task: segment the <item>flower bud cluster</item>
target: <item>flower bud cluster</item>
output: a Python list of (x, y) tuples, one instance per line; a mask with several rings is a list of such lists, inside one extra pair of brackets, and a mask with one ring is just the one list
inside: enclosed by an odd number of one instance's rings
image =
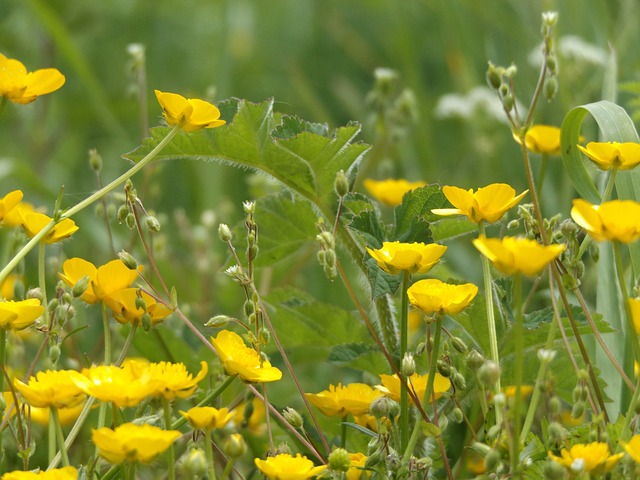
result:
[(337, 260), (335, 248), (335, 240), (332, 233), (324, 229), (324, 223), (319, 220), (318, 225), (322, 232), (316, 236), (316, 240), (320, 245), (321, 250), (317, 254), (317, 258), (321, 266), (323, 267), (325, 274), (330, 281), (333, 281), (337, 276)]

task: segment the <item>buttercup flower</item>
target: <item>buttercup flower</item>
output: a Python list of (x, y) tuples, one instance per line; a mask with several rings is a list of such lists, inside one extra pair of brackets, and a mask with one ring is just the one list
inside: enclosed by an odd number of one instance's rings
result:
[[(560, 153), (560, 128), (554, 126), (544, 125), (533, 125), (527, 132), (525, 136), (525, 143), (528, 150), (535, 153), (551, 155), (556, 155)], [(514, 137), (518, 143), (520, 143), (520, 139), (514, 135)]]
[[(396, 401), (400, 401), (400, 391), (402, 387), (400, 380), (396, 374), (391, 375), (383, 374), (379, 374), (382, 384), (375, 387), (381, 392), (390, 398)], [(425, 395), (429, 374), (421, 375), (417, 373), (408, 378), (408, 383), (411, 387), (418, 398), (423, 401)], [(451, 383), (449, 379), (436, 372), (433, 385), (433, 395), (436, 400), (440, 398), (444, 392), (448, 391), (451, 387)], [(410, 395), (410, 399), (413, 404), (413, 399)]]
[(23, 192), (19, 190), (15, 190), (5, 195), (0, 201), (0, 221), (3, 221), (6, 215), (10, 212), (19, 204), (23, 197)]
[(148, 463), (159, 454), (165, 451), (181, 436), (181, 432), (174, 430), (166, 430), (146, 424), (138, 425), (131, 423), (124, 423), (113, 430), (107, 427), (92, 430), (92, 440), (98, 449), (99, 455), (112, 464), (119, 464), (125, 461), (134, 462)]
[(211, 341), (217, 352), (224, 368), (228, 375), (239, 375), (242, 380), (248, 382), (253, 383), (270, 382), (280, 380), (282, 376), (282, 372), (277, 367), (272, 367), (269, 361), (261, 359), (259, 354), (254, 349), (247, 347), (241, 337), (237, 334), (228, 330), (221, 330), (215, 338), (211, 337)]
[(3, 218), (3, 225), (10, 227), (21, 227), (23, 224), (23, 217), (28, 214), (35, 212), (35, 207), (31, 204), (27, 202), (21, 201), (11, 209), (6, 211)]
[(87, 394), (103, 402), (111, 402), (120, 407), (132, 407), (138, 405), (144, 398), (154, 395), (158, 387), (150, 376), (145, 375), (145, 369), (136, 363), (126, 363), (121, 367), (113, 365), (94, 366), (88, 369), (83, 369), (80, 377), (74, 379), (79, 388)]
[(20, 330), (25, 328), (32, 324), (44, 313), (45, 309), (40, 303), (39, 299), (25, 299), (27, 300), (17, 301), (10, 300), (4, 301), (0, 301), (0, 328), (7, 330)]
[(280, 454), (273, 457), (269, 457), (265, 460), (257, 458), (254, 461), (259, 470), (270, 480), (303, 480), (315, 477), (326, 469), (326, 465), (315, 467), (312, 461), (299, 454), (294, 457), (289, 454)]
[(640, 144), (632, 142), (619, 143), (617, 142), (590, 142), (585, 146), (577, 145), (578, 149), (583, 153), (602, 170), (609, 170), (613, 169), (620, 170), (627, 170), (635, 168), (640, 162)]
[(191, 396), (196, 389), (198, 384), (206, 375), (208, 371), (208, 364), (204, 361), (200, 362), (201, 369), (195, 377), (186, 370), (186, 366), (181, 363), (171, 363), (167, 362), (151, 363), (147, 365), (145, 375), (149, 377), (154, 384), (156, 389), (155, 395), (160, 395), (167, 399), (172, 399), (176, 397), (185, 398)]
[(218, 409), (213, 407), (194, 407), (185, 412), (180, 410), (180, 414), (188, 420), (192, 428), (208, 430), (224, 428), (228, 422), (234, 418), (235, 412), (225, 408)]
[[(38, 233), (47, 225), (51, 222), (52, 218), (44, 214), (36, 212), (25, 212), (20, 209), (21, 217), (21, 224), (26, 234), (30, 239)], [(57, 223), (41, 240), (48, 244), (55, 243), (69, 237), (79, 229), (73, 220), (67, 218)]]
[(346, 473), (346, 480), (360, 480), (363, 478), (371, 478), (371, 472), (364, 470), (365, 463), (367, 459), (367, 456), (360, 452), (356, 453), (350, 453), (349, 456), (350, 462), (350, 466)]
[(484, 221), (491, 223), (498, 221), (504, 214), (508, 210), (517, 204), (526, 194), (528, 189), (516, 196), (513, 188), (507, 184), (497, 183), (479, 189), (474, 193), (473, 189), (466, 190), (453, 186), (443, 186), (442, 191), (451, 204), (457, 208), (449, 209), (433, 209), (432, 212), (438, 215), (448, 216), (451, 215), (465, 215), (472, 221), (477, 223)]
[(629, 442), (620, 441), (620, 442), (624, 449), (631, 457), (636, 463), (640, 463), (640, 435), (634, 435)]
[(636, 241), (640, 236), (640, 203), (629, 200), (613, 200), (597, 205), (593, 205), (582, 199), (574, 199), (571, 214), (573, 220), (588, 232), (594, 240), (599, 241), (607, 240), (628, 243)]
[(35, 377), (31, 377), (26, 384), (16, 378), (13, 383), (15, 387), (25, 402), (34, 407), (45, 408), (51, 407), (60, 408), (68, 408), (76, 406), (85, 400), (85, 394), (77, 385), (76, 380), (83, 377), (78, 372), (71, 370), (62, 370), (54, 371), (48, 370), (44, 372), (38, 372)]
[(15, 295), (15, 289), (16, 283), (23, 280), (25, 276), (12, 273), (10, 273), (0, 285), (0, 298), (7, 300), (13, 300)]
[(541, 245), (537, 241), (524, 238), (505, 237), (501, 239), (494, 238), (490, 239), (482, 235), (472, 241), (474, 246), (495, 265), (498, 270), (507, 275), (521, 273), (525, 275), (534, 276), (540, 273), (544, 267), (560, 255), (567, 247), (563, 244), (557, 244), (546, 246)]
[(26, 67), (19, 61), (15, 59), (10, 59), (0, 53), (0, 96), (5, 97), (14, 103), (25, 104), (32, 102), (39, 96), (50, 93), (60, 88), (65, 82), (65, 77), (57, 69), (53, 68), (40, 69), (33, 72), (27, 72)]
[[(68, 425), (75, 422), (84, 408), (85, 404), (84, 402), (72, 407), (59, 408), (57, 411), (59, 420), (61, 425)], [(45, 408), (31, 407), (30, 412), (31, 420), (36, 423), (45, 426), (49, 426), (50, 408)]]
[[(141, 324), (142, 316), (146, 313), (150, 315), (152, 325), (157, 324), (172, 313), (172, 310), (162, 304), (156, 302), (154, 298), (145, 292), (137, 288), (127, 288), (115, 291), (104, 297), (104, 302), (112, 311), (115, 320), (121, 323)], [(139, 295), (146, 303), (146, 310), (136, 307), (136, 299)]]
[(436, 264), (447, 249), (447, 247), (439, 244), (409, 243), (402, 243), (397, 242), (383, 242), (382, 248), (376, 250), (367, 248), (368, 253), (376, 260), (380, 268), (393, 275), (397, 274), (402, 271), (406, 271), (410, 273), (426, 273)]
[(81, 279), (86, 276), (89, 278), (89, 286), (80, 298), (87, 303), (97, 303), (115, 292), (128, 288), (136, 279), (139, 271), (128, 269), (120, 259), (111, 261), (97, 268), (92, 263), (77, 257), (66, 260), (63, 264), (63, 272), (59, 273), (59, 277), (68, 285), (72, 287)]
[(456, 285), (444, 283), (436, 279), (425, 279), (414, 283), (407, 291), (410, 303), (419, 308), (426, 314), (436, 313), (442, 315), (458, 313), (468, 306), (476, 295), (478, 291), (477, 286), (469, 283), (460, 285)]
[(630, 308), (632, 320), (636, 334), (640, 335), (640, 298), (629, 298), (628, 300)]
[(0, 480), (77, 480), (78, 472), (75, 467), (68, 466), (44, 471), (42, 470), (36, 473), (31, 471), (15, 471), (6, 473), (0, 477)]
[(217, 107), (205, 101), (198, 99), (188, 99), (178, 94), (163, 92), (155, 90), (156, 97), (163, 109), (163, 115), (168, 125), (173, 126), (179, 126), (186, 132), (190, 132), (206, 128), (213, 128), (221, 126), (227, 123), (223, 120), (219, 120), (220, 112)]
[(363, 185), (375, 199), (391, 207), (394, 207), (401, 204), (404, 195), (408, 192), (427, 185), (424, 181), (410, 182), (404, 179), (390, 179), (379, 181), (371, 179), (364, 179)]
[(343, 417), (349, 414), (356, 416), (360, 416), (369, 412), (369, 408), (372, 401), (381, 396), (381, 393), (370, 386), (362, 383), (353, 383), (343, 386), (340, 382), (337, 386), (329, 385), (329, 388), (317, 394), (305, 393), (305, 395), (310, 402), (321, 410), (325, 415), (332, 416), (339, 416)]
[(624, 453), (611, 455), (608, 444), (603, 442), (594, 442), (589, 444), (577, 444), (568, 449), (561, 449), (561, 457), (557, 457), (550, 452), (547, 453), (551, 459), (563, 466), (573, 474), (577, 474), (581, 472), (587, 472), (597, 474), (602, 474), (613, 469), (617, 463), (624, 455)]
[(256, 398), (255, 398), (248, 404), (242, 403), (233, 411), (235, 412), (234, 419), (235, 424), (241, 427), (246, 427), (253, 435), (262, 435), (266, 428), (265, 419), (266, 413), (264, 403)]

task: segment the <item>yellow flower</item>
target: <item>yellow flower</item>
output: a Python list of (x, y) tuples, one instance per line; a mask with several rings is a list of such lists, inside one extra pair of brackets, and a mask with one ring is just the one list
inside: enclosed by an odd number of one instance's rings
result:
[(135, 363), (127, 363), (121, 367), (113, 365), (94, 366), (88, 369), (83, 369), (80, 377), (75, 379), (79, 388), (87, 394), (103, 402), (111, 402), (120, 407), (132, 407), (137, 405), (145, 398), (155, 394), (157, 386), (148, 375), (144, 375), (146, 370)]
[(620, 170), (627, 170), (635, 168), (640, 162), (640, 144), (632, 142), (619, 143), (617, 142), (590, 142), (585, 146), (577, 145), (578, 149), (583, 153), (602, 170), (609, 170), (613, 169)]
[(358, 452), (349, 454), (350, 464), (345, 476), (346, 480), (359, 480), (362, 478), (370, 478), (372, 473), (363, 469), (365, 465), (367, 458), (363, 453)]
[[(84, 408), (85, 403), (83, 402), (73, 407), (59, 408), (58, 411), (58, 415), (61, 425), (68, 425), (75, 422)], [(45, 408), (31, 407), (30, 410), (31, 420), (36, 423), (45, 426), (49, 425), (50, 408)]]
[(181, 432), (174, 430), (165, 430), (148, 424), (138, 425), (131, 423), (124, 423), (113, 430), (107, 427), (92, 430), (92, 440), (98, 449), (99, 455), (112, 464), (119, 464), (126, 461), (148, 463), (159, 454), (165, 451), (181, 436)]
[(0, 298), (7, 300), (13, 300), (15, 296), (15, 289), (16, 283), (23, 281), (24, 277), (25, 276), (11, 273), (5, 279), (0, 286)]
[(282, 376), (282, 372), (277, 367), (272, 367), (269, 361), (262, 359), (258, 353), (254, 349), (247, 347), (241, 337), (237, 334), (228, 330), (221, 330), (215, 338), (211, 337), (211, 341), (217, 352), (225, 370), (228, 375), (239, 375), (244, 382), (255, 383), (270, 382), (280, 380)]
[(15, 59), (9, 59), (0, 53), (0, 95), (15, 103), (24, 104), (32, 102), (39, 96), (50, 93), (60, 88), (65, 82), (65, 77), (55, 68), (40, 69), (33, 72), (27, 72), (26, 67), (19, 61)]
[(640, 298), (629, 298), (628, 300), (630, 308), (632, 320), (633, 325), (637, 335), (640, 335)]
[(160, 395), (167, 399), (172, 399), (176, 397), (185, 398), (191, 396), (196, 389), (198, 384), (206, 375), (208, 371), (208, 364), (204, 361), (200, 362), (201, 369), (195, 378), (186, 369), (184, 363), (174, 363), (166, 362), (152, 363), (148, 364), (145, 375), (149, 377), (156, 387), (155, 395)]
[(332, 416), (339, 416), (343, 417), (349, 414), (356, 416), (360, 416), (369, 412), (370, 404), (377, 398), (381, 396), (381, 393), (370, 386), (362, 383), (353, 383), (343, 386), (340, 382), (337, 386), (329, 385), (329, 389), (316, 394), (305, 393), (305, 395), (310, 402), (321, 410), (325, 415)]
[[(555, 126), (543, 125), (533, 125), (527, 132), (525, 136), (525, 143), (528, 150), (535, 153), (551, 155), (556, 155), (560, 153), (560, 135), (561, 129)], [(521, 143), (519, 137), (514, 135), (515, 140), (519, 143)]]
[(611, 240), (630, 244), (640, 238), (640, 203), (629, 200), (613, 200), (597, 205), (593, 205), (582, 199), (574, 199), (571, 214), (574, 221), (589, 233), (594, 240), (599, 241)]
[(27, 202), (20, 201), (15, 207), (10, 210), (6, 211), (3, 220), (3, 225), (11, 227), (21, 227), (23, 223), (23, 218), (26, 214), (35, 212), (35, 209), (33, 205)]
[(402, 243), (397, 242), (383, 242), (382, 248), (375, 250), (367, 248), (368, 253), (377, 261), (379, 267), (388, 273), (394, 275), (404, 271), (411, 273), (426, 273), (436, 264), (447, 249), (447, 247), (439, 244), (409, 243)]
[[(150, 315), (152, 325), (157, 324), (172, 313), (172, 310), (162, 304), (158, 303), (152, 296), (137, 288), (127, 288), (115, 291), (104, 297), (104, 302), (112, 311), (114, 318), (121, 323), (141, 324), (142, 316), (146, 313)], [(136, 306), (136, 299), (139, 295), (144, 301), (146, 306), (146, 310)]]
[(624, 449), (632, 458), (636, 463), (640, 463), (640, 435), (634, 435), (629, 442), (622, 441), (620, 442)]
[(180, 414), (188, 420), (193, 429), (199, 429), (210, 430), (224, 428), (229, 421), (233, 419), (235, 415), (234, 411), (230, 412), (228, 408), (223, 408), (219, 409), (212, 407), (194, 407), (185, 412), (180, 410)]
[(469, 283), (460, 285), (456, 285), (444, 283), (436, 279), (425, 279), (414, 283), (407, 291), (410, 303), (419, 308), (426, 314), (436, 313), (441, 315), (458, 313), (467, 307), (475, 297), (478, 291), (477, 286)]
[(78, 386), (76, 381), (83, 377), (78, 372), (71, 370), (62, 370), (54, 371), (48, 370), (44, 372), (38, 372), (35, 377), (30, 377), (27, 384), (24, 383), (18, 379), (14, 379), (14, 386), (25, 402), (34, 407), (45, 408), (49, 407), (62, 408), (70, 408), (79, 404), (85, 400), (85, 394)]
[(10, 300), (4, 301), (0, 301), (0, 328), (4, 329), (19, 330), (23, 329), (34, 323), (36, 319), (40, 317), (44, 313), (45, 309), (40, 303), (39, 299), (25, 299), (27, 300), (17, 301)]
[(66, 260), (63, 264), (63, 273), (59, 273), (59, 277), (68, 285), (72, 287), (81, 279), (86, 276), (89, 278), (89, 284), (81, 299), (87, 303), (96, 303), (103, 300), (107, 296), (117, 291), (128, 288), (138, 277), (138, 271), (129, 269), (120, 259), (113, 260), (97, 268), (92, 263), (77, 257)]
[[(507, 399), (511, 398), (515, 398), (516, 392), (516, 386), (511, 385), (502, 387), (502, 391)], [(533, 391), (533, 386), (529, 385), (521, 385), (520, 390), (520, 394), (521, 398), (525, 398), (529, 396)]]
[[(53, 220), (46, 215), (38, 212), (29, 212), (20, 209), (21, 224), (26, 234), (29, 238), (33, 237)], [(55, 243), (69, 237), (79, 229), (73, 220), (66, 218), (55, 225), (45, 236), (42, 240), (48, 244)]]
[(544, 267), (560, 255), (567, 247), (563, 244), (557, 244), (546, 246), (541, 245), (537, 241), (524, 238), (507, 237), (500, 239), (493, 238), (489, 239), (482, 235), (472, 241), (474, 246), (495, 265), (498, 270), (507, 275), (518, 273), (530, 276), (538, 275)]
[(57, 469), (53, 469), (45, 471), (40, 471), (37, 473), (30, 471), (15, 471), (6, 473), (0, 477), (0, 480), (76, 480), (78, 476), (78, 472), (76, 468), (69, 466)]
[(234, 421), (239, 427), (247, 427), (250, 433), (261, 436), (266, 428), (265, 421), (266, 412), (264, 403), (258, 399), (254, 398), (248, 405), (244, 403), (240, 404), (234, 411), (235, 412)]
[(550, 452), (547, 453), (551, 459), (563, 466), (573, 474), (577, 474), (581, 472), (587, 472), (596, 474), (602, 474), (613, 469), (617, 463), (624, 455), (623, 453), (611, 455), (608, 444), (603, 442), (594, 442), (589, 444), (577, 444), (568, 449), (561, 449), (561, 457), (557, 457)]
[(479, 189), (474, 193), (473, 189), (466, 190), (453, 186), (443, 186), (442, 191), (451, 204), (457, 208), (449, 209), (435, 209), (431, 211), (438, 215), (448, 216), (451, 215), (465, 215), (472, 221), (477, 223), (484, 221), (491, 223), (498, 221), (504, 214), (508, 210), (517, 204), (526, 194), (528, 189), (516, 196), (513, 188), (507, 184), (497, 183)]
[(227, 123), (223, 120), (219, 120), (220, 112), (217, 107), (205, 101), (198, 99), (188, 99), (178, 94), (163, 92), (155, 90), (156, 97), (163, 109), (163, 115), (168, 125), (173, 126), (179, 126), (186, 132), (196, 131), (205, 128), (213, 128), (221, 126)]
[(326, 465), (315, 467), (312, 461), (298, 454), (294, 457), (289, 454), (280, 454), (274, 457), (269, 457), (265, 460), (257, 458), (254, 461), (259, 470), (270, 480), (303, 480), (315, 477), (326, 469)]
[(23, 197), (23, 192), (19, 190), (15, 190), (5, 195), (0, 201), (0, 221), (4, 221), (6, 215), (8, 214), (19, 204)]
[[(391, 375), (379, 374), (382, 384), (375, 387), (388, 397), (396, 401), (400, 401), (400, 393), (402, 386), (400, 380), (396, 374)], [(429, 374), (422, 375), (415, 373), (408, 380), (408, 385), (412, 388), (418, 399), (424, 400)], [(444, 392), (447, 392), (451, 387), (451, 383), (449, 379), (436, 372), (433, 385), (433, 391), (432, 395), (436, 400), (440, 398)], [(414, 398), (410, 397), (412, 404)]]
[(404, 179), (388, 179), (380, 181), (369, 179), (364, 179), (363, 184), (372, 196), (380, 202), (389, 206), (394, 207), (401, 204), (404, 195), (408, 192), (418, 188), (426, 186), (426, 182), (421, 181), (411, 182)]

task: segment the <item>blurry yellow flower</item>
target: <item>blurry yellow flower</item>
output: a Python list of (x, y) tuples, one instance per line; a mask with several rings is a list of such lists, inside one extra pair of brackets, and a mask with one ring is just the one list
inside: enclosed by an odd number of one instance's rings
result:
[(476, 295), (478, 291), (478, 287), (470, 283), (459, 285), (448, 284), (436, 279), (425, 279), (414, 283), (407, 291), (410, 303), (419, 308), (426, 314), (430, 314), (434, 313), (442, 315), (459, 313), (469, 305)]
[(315, 477), (326, 469), (326, 465), (315, 467), (312, 461), (298, 454), (294, 457), (289, 454), (280, 454), (274, 457), (269, 457), (265, 460), (257, 458), (254, 461), (259, 470), (270, 480), (303, 480)]
[[(172, 310), (162, 304), (158, 303), (152, 296), (137, 288), (127, 288), (115, 291), (104, 297), (104, 302), (112, 311), (115, 320), (121, 323), (141, 324), (142, 316), (146, 313), (150, 315), (152, 325), (157, 324), (172, 313)], [(146, 306), (146, 310), (136, 306), (136, 299), (139, 295), (144, 301)]]
[(29, 471), (15, 471), (6, 473), (0, 477), (0, 480), (77, 480), (78, 476), (78, 472), (76, 468), (69, 466), (65, 467), (43, 471), (42, 470), (37, 473)]
[(120, 367), (113, 365), (94, 366), (88, 369), (83, 369), (80, 377), (75, 379), (78, 387), (87, 394), (103, 402), (111, 402), (120, 407), (132, 407), (137, 405), (145, 398), (155, 394), (157, 386), (149, 376), (145, 374), (145, 369), (134, 363), (128, 363)]
[[(21, 223), (26, 234), (30, 239), (38, 233), (53, 220), (46, 215), (38, 212), (26, 212), (20, 209)], [(42, 240), (48, 244), (55, 243), (69, 237), (79, 229), (73, 220), (66, 218), (55, 225), (45, 236)]]
[[(382, 385), (377, 385), (376, 389), (383, 393), (388, 397), (396, 401), (400, 401), (400, 393), (402, 386), (397, 374), (390, 375), (380, 374)], [(428, 374), (421, 375), (417, 373), (408, 378), (408, 385), (412, 388), (418, 399), (423, 401), (426, 392), (426, 388), (429, 376)], [(442, 396), (442, 393), (447, 392), (451, 387), (451, 383), (449, 379), (436, 372), (433, 385), (433, 392), (432, 396), (437, 400)], [(410, 395), (410, 400), (413, 404), (413, 399)]]
[(19, 61), (15, 59), (9, 59), (0, 53), (0, 95), (15, 103), (24, 104), (32, 102), (39, 96), (50, 93), (60, 88), (65, 82), (65, 77), (57, 69), (53, 68), (40, 69), (33, 72), (27, 72), (26, 67)]
[(585, 146), (577, 145), (578, 149), (583, 153), (602, 170), (609, 170), (613, 169), (620, 170), (627, 170), (635, 168), (640, 162), (640, 144), (631, 142), (620, 143), (616, 142), (590, 142)]
[(85, 397), (84, 393), (78, 386), (76, 381), (83, 376), (74, 370), (62, 370), (54, 371), (48, 370), (44, 372), (38, 372), (35, 377), (31, 377), (26, 384), (16, 378), (13, 383), (15, 387), (25, 402), (34, 407), (47, 408), (47, 407), (64, 408), (74, 407), (84, 401)]
[(418, 309), (410, 309), (408, 313), (408, 328), (410, 332), (414, 332), (424, 325), (424, 320), (423, 313)]
[(574, 199), (571, 214), (574, 221), (581, 227), (586, 230), (595, 241), (618, 241), (624, 243), (631, 243), (640, 238), (640, 203), (629, 200), (613, 200), (597, 205), (593, 205), (582, 199)]
[(411, 273), (426, 273), (436, 264), (447, 249), (447, 247), (439, 244), (409, 243), (402, 243), (397, 242), (383, 242), (382, 248), (376, 250), (367, 248), (368, 253), (375, 259), (379, 267), (388, 273), (394, 275), (404, 271)]
[(186, 366), (182, 363), (161, 362), (148, 364), (145, 374), (155, 386), (155, 395), (160, 395), (167, 399), (172, 399), (176, 397), (185, 398), (191, 396), (196, 389), (199, 383), (206, 375), (208, 371), (208, 366), (206, 361), (200, 361), (201, 369), (195, 377), (186, 370)]
[(631, 457), (636, 463), (640, 463), (640, 435), (634, 435), (629, 442), (620, 441), (620, 442), (624, 449)]
[(235, 414), (234, 419), (235, 424), (241, 427), (246, 427), (250, 433), (261, 436), (266, 428), (265, 421), (266, 412), (264, 403), (258, 399), (254, 398), (249, 404), (243, 403), (234, 409)]
[(364, 470), (363, 469), (365, 465), (367, 458), (363, 453), (358, 452), (356, 453), (349, 453), (350, 465), (345, 477), (348, 480), (358, 480), (371, 477), (371, 472)]
[(92, 440), (98, 449), (99, 455), (112, 464), (119, 464), (125, 461), (147, 463), (159, 454), (165, 451), (181, 436), (181, 432), (174, 430), (166, 430), (146, 424), (138, 425), (131, 423), (124, 423), (113, 430), (109, 428), (92, 429)]
[[(516, 394), (516, 386), (505, 386), (501, 388), (506, 398), (514, 398)], [(523, 399), (530, 395), (533, 391), (533, 386), (529, 385), (521, 385), (520, 390), (520, 394)]]
[(163, 115), (168, 125), (173, 126), (179, 126), (186, 132), (196, 131), (205, 128), (213, 128), (221, 126), (227, 123), (223, 120), (219, 120), (220, 112), (217, 107), (205, 101), (198, 99), (188, 99), (178, 94), (163, 92), (155, 90), (156, 97), (163, 109)]
[(0, 301), (0, 329), (20, 330), (25, 328), (32, 324), (44, 313), (45, 309), (40, 303), (39, 299), (25, 299), (27, 300), (17, 301), (10, 300), (4, 301)]
[(0, 286), (0, 298), (7, 300), (13, 300), (15, 296), (15, 287), (17, 282), (22, 282), (24, 276), (12, 273), (5, 278), (5, 279)]
[(0, 201), (0, 221), (4, 221), (5, 217), (19, 204), (23, 197), (23, 192), (19, 190), (15, 190), (5, 195)]
[[(560, 135), (561, 129), (555, 126), (543, 125), (533, 125), (527, 132), (525, 136), (525, 143), (528, 150), (535, 153), (551, 155), (556, 155), (560, 153)], [(520, 144), (520, 138), (514, 135), (515, 140)]]
[(234, 418), (235, 412), (225, 408), (218, 409), (213, 407), (194, 407), (185, 412), (180, 410), (180, 414), (188, 420), (193, 429), (199, 429), (210, 430), (224, 428), (229, 421)]
[(372, 196), (379, 201), (389, 206), (394, 207), (401, 204), (404, 195), (408, 192), (418, 188), (426, 186), (426, 182), (420, 181), (412, 182), (402, 179), (388, 179), (380, 181), (369, 179), (364, 179), (363, 184)]
[[(75, 422), (84, 408), (85, 404), (84, 401), (76, 406), (58, 409), (58, 415), (61, 425), (68, 425)], [(31, 407), (30, 412), (31, 420), (36, 423), (45, 426), (49, 426), (50, 408), (45, 408)]]
[(594, 442), (589, 444), (577, 444), (568, 449), (561, 449), (561, 457), (557, 457), (550, 452), (547, 453), (551, 459), (563, 466), (573, 474), (577, 474), (581, 472), (587, 472), (597, 474), (602, 474), (613, 469), (617, 463), (624, 455), (623, 453), (611, 455), (608, 444), (603, 442)]
[(629, 298), (628, 300), (630, 308), (633, 326), (637, 335), (640, 335), (640, 298)]
[(382, 395), (381, 393), (370, 386), (362, 383), (353, 383), (343, 386), (340, 382), (337, 386), (329, 385), (329, 389), (321, 392), (317, 394), (305, 393), (305, 395), (310, 402), (321, 410), (325, 415), (332, 416), (345, 416), (349, 414), (356, 416), (360, 416), (368, 413), (371, 402)]
[[(363, 415), (354, 416), (354, 422), (358, 425), (365, 427), (372, 431), (377, 432), (377, 418), (370, 414), (365, 414)], [(384, 416), (382, 420), (387, 420)]]
[(277, 367), (272, 367), (269, 361), (262, 359), (258, 353), (254, 349), (247, 347), (241, 337), (237, 334), (228, 330), (221, 330), (215, 338), (211, 337), (211, 341), (217, 352), (225, 370), (228, 375), (238, 375), (244, 382), (255, 383), (270, 382), (280, 380), (282, 376), (282, 372)]
[(15, 227), (21, 227), (23, 223), (23, 217), (30, 213), (34, 213), (35, 209), (33, 205), (27, 202), (19, 202), (15, 207), (5, 213), (3, 220), (4, 226)]
[(530, 276), (538, 275), (544, 267), (560, 255), (566, 248), (566, 244), (558, 244), (543, 246), (534, 240), (523, 238), (505, 237), (501, 239), (493, 238), (487, 238), (482, 235), (472, 241), (474, 246), (495, 265), (498, 270), (507, 275), (518, 273)]
[(63, 272), (59, 273), (59, 277), (68, 285), (72, 287), (81, 279), (85, 276), (89, 278), (89, 284), (81, 299), (86, 302), (92, 304), (101, 301), (107, 296), (115, 292), (129, 287), (135, 281), (138, 276), (138, 271), (129, 269), (120, 259), (113, 260), (97, 268), (91, 262), (77, 257), (66, 260), (63, 264)]
[(473, 189), (466, 190), (453, 186), (443, 186), (442, 191), (451, 204), (457, 208), (449, 209), (435, 209), (431, 211), (438, 215), (448, 216), (451, 215), (465, 215), (472, 221), (477, 223), (484, 221), (491, 223), (498, 221), (504, 214), (508, 210), (517, 204), (526, 194), (528, 189), (516, 196), (513, 188), (507, 184), (497, 183), (479, 189), (474, 193)]

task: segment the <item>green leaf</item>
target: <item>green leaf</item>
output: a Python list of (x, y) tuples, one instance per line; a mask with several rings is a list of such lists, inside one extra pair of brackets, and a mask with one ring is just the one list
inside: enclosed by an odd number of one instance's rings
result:
[(477, 224), (468, 220), (467, 217), (461, 216), (457, 216), (455, 217), (447, 217), (430, 224), (431, 231), (434, 242), (441, 242), (461, 236), (466, 235), (473, 232), (477, 232), (478, 228)]
[(377, 433), (367, 428), (352, 422), (341, 422), (341, 424), (354, 429), (362, 433), (371, 437), (377, 437)]
[(438, 186), (432, 185), (419, 188), (411, 191), (404, 195), (402, 203), (394, 209), (395, 221), (395, 230), (393, 234), (393, 240), (409, 243), (415, 242), (432, 243), (432, 239), (429, 222), (442, 218), (431, 213), (431, 209), (441, 208), (448, 202)]
[(328, 124), (311, 123), (294, 116), (284, 116), (282, 119), (282, 124), (275, 128), (273, 132), (273, 137), (281, 139), (290, 138), (303, 132), (308, 132), (323, 136), (328, 138), (329, 132)]
[(361, 193), (357, 192), (349, 192), (344, 198), (343, 203), (344, 209), (343, 216), (350, 218), (363, 212), (375, 210), (375, 208), (370, 199), (365, 195)]
[(382, 244), (385, 240), (385, 233), (383, 229), (382, 224), (375, 210), (366, 210), (352, 218), (348, 225), (348, 227), (363, 236), (367, 246), (373, 249), (378, 249), (382, 247)]
[(392, 275), (382, 270), (378, 265), (376, 260), (371, 257), (367, 257), (364, 261), (368, 280), (371, 286), (372, 299), (376, 299), (388, 294), (393, 295), (399, 288), (402, 282), (402, 275)]

